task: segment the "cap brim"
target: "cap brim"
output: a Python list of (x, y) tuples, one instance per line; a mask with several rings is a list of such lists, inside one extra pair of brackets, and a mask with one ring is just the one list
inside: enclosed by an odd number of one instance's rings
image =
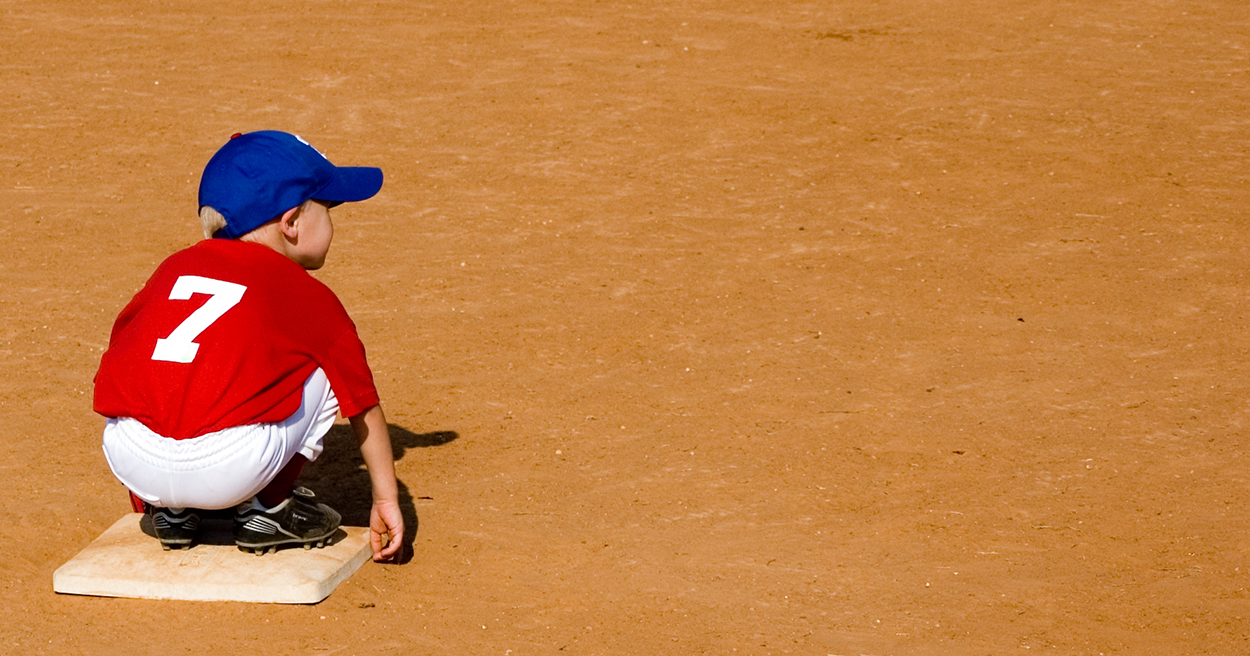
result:
[(383, 183), (383, 174), (381, 169), (372, 167), (336, 167), (334, 176), (328, 184), (314, 194), (312, 198), (333, 203), (353, 202), (366, 200), (377, 194)]

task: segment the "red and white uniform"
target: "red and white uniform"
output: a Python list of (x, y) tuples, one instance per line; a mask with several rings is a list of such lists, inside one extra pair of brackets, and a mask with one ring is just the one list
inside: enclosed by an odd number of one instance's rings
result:
[[(117, 319), (95, 380), (94, 410), (110, 419), (105, 431), (105, 451), (115, 475), (135, 493), (156, 506), (225, 507), (251, 496), (297, 451), (314, 460), (337, 409), (345, 418), (357, 415), (380, 402), (364, 350), (351, 319), (333, 292), (299, 265), (274, 250), (258, 244), (229, 240), (205, 240), (166, 259)], [(264, 461), (248, 472), (238, 470), (257, 458)]]

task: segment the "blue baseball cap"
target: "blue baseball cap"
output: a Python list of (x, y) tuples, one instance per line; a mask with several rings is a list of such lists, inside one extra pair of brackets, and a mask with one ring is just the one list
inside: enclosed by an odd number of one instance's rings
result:
[(327, 158), (298, 136), (276, 131), (260, 131), (233, 135), (207, 163), (201, 179), (198, 196), (199, 207), (210, 206), (222, 214), (228, 224), (215, 234), (216, 238), (235, 239), (278, 217), (284, 212), (310, 199), (336, 204), (369, 199), (379, 191), (383, 182), (382, 170), (371, 167), (335, 167)]

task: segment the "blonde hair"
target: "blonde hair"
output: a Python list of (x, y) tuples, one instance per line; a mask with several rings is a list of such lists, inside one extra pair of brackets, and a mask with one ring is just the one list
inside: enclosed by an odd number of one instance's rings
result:
[(227, 223), (223, 215), (213, 208), (209, 206), (203, 206), (200, 211), (200, 220), (205, 239), (212, 239), (217, 231), (226, 227)]

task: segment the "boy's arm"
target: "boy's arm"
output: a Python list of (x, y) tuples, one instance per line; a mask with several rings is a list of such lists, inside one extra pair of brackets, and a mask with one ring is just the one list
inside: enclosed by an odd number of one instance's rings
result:
[(373, 503), (370, 518), (370, 539), (373, 552), (373, 560), (380, 562), (396, 559), (400, 555), (404, 534), (404, 524), (398, 501), (398, 487), (394, 471), (393, 451), (386, 421), (380, 405), (375, 405), (364, 412), (349, 419), (358, 440), (362, 456), (368, 470), (371, 482)]

